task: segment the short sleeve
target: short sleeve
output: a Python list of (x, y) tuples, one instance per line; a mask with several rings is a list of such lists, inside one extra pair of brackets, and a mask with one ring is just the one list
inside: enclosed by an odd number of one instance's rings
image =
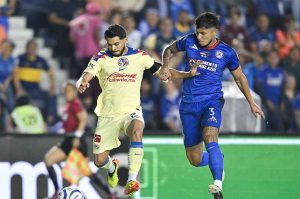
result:
[(103, 59), (98, 57), (99, 56), (94, 56), (89, 62), (85, 70), (83, 71), (91, 74), (94, 76), (101, 70), (101, 62), (105, 61)]
[(178, 40), (176, 42), (176, 48), (180, 51), (185, 51), (186, 49), (186, 44), (187, 36), (184, 36), (182, 37)]
[(146, 52), (142, 52), (143, 60), (145, 65), (145, 69), (148, 69), (152, 67), (154, 63), (154, 59), (147, 53)]
[(239, 66), (239, 59), (237, 54), (233, 49), (229, 55), (227, 66), (227, 68), (231, 71), (232, 71), (236, 70)]

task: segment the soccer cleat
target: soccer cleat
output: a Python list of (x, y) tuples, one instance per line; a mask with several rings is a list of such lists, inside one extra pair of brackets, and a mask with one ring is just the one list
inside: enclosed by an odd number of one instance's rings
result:
[(129, 196), (131, 196), (137, 191), (140, 189), (140, 183), (137, 181), (131, 181), (127, 182), (127, 183), (125, 187), (124, 193)]
[(118, 175), (119, 164), (120, 164), (118, 159), (114, 159), (113, 161), (112, 159), (113, 164), (115, 164), (115, 168), (114, 172), (110, 174), (109, 172), (108, 176), (108, 185), (113, 188), (117, 186), (119, 180)]
[(213, 195), (214, 197), (214, 199), (223, 199), (223, 197), (222, 190), (216, 185), (209, 185), (208, 188), (209, 193)]

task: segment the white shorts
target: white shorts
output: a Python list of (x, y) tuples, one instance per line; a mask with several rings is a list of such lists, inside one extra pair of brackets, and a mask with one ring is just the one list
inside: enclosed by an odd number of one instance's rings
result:
[(98, 117), (98, 120), (96, 130), (94, 135), (93, 144), (93, 154), (97, 154), (119, 147), (121, 143), (120, 144), (119, 136), (123, 134), (126, 134), (126, 131), (131, 122), (131, 121), (136, 119), (142, 121), (144, 124), (143, 114), (142, 116), (142, 111), (136, 110), (134, 111), (129, 113), (114, 117)]

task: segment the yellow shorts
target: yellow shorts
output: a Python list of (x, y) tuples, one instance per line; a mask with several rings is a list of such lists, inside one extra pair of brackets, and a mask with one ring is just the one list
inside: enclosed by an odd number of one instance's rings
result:
[(94, 135), (93, 144), (93, 154), (97, 154), (119, 147), (121, 143), (120, 144), (119, 136), (123, 134), (126, 135), (126, 131), (131, 122), (131, 121), (136, 119), (142, 121), (144, 124), (143, 114), (142, 116), (142, 111), (135, 110), (135, 111), (129, 113), (114, 117), (98, 117), (98, 120), (96, 130)]

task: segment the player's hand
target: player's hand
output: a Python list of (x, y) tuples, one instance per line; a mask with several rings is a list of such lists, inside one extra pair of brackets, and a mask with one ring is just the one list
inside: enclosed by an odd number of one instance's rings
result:
[(159, 70), (159, 75), (158, 75), (161, 80), (164, 81), (168, 81), (171, 76), (171, 74), (168, 67), (162, 66), (160, 72)]
[(192, 65), (190, 70), (189, 73), (191, 77), (193, 77), (200, 74), (200, 73), (197, 72), (197, 69), (202, 62), (200, 61), (195, 62), (193, 65)]
[(78, 93), (83, 93), (86, 89), (90, 87), (90, 86), (89, 82), (88, 82), (81, 77), (77, 82), (76, 84), (77, 88), (77, 90), (80, 92)]
[(80, 145), (80, 139), (76, 137), (74, 139), (73, 137), (72, 144), (73, 149), (74, 148), (78, 148)]
[(265, 114), (264, 113), (259, 106), (255, 103), (254, 102), (251, 106), (251, 110), (254, 116), (256, 117), (261, 116), (264, 120), (265, 118)]

